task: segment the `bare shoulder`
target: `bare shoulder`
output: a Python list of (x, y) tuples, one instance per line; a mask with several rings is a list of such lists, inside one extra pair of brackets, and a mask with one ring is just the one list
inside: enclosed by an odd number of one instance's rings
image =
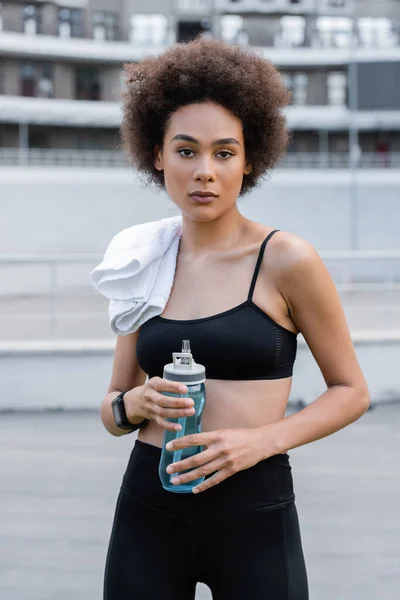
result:
[(268, 250), (271, 260), (281, 273), (289, 273), (293, 274), (294, 271), (304, 268), (313, 263), (322, 262), (314, 246), (308, 241), (295, 234), (284, 231), (278, 231), (271, 239), (268, 245)]
[(288, 232), (281, 231), (270, 238), (271, 245), (268, 249), (266, 261), (267, 269), (275, 284), (277, 289), (285, 301), (293, 321), (300, 330), (303, 324), (299, 318), (299, 313), (310, 309), (314, 312), (322, 307), (331, 307), (335, 304), (337, 310), (340, 310), (340, 302), (335, 285), (328, 270), (314, 246), (310, 242), (299, 236)]

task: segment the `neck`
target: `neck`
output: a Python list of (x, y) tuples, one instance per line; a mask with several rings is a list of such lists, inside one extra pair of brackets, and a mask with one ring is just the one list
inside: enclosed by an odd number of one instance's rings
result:
[(182, 214), (182, 235), (179, 248), (179, 253), (189, 258), (201, 257), (211, 252), (222, 252), (230, 250), (238, 246), (240, 241), (247, 232), (249, 228), (249, 221), (235, 208), (231, 211), (223, 215), (219, 218), (209, 221), (202, 222), (190, 219)]

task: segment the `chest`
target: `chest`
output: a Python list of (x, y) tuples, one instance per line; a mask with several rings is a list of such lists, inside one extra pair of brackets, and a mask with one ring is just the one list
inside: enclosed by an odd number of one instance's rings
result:
[(244, 302), (247, 298), (256, 259), (253, 252), (238, 253), (223, 257), (216, 257), (211, 255), (199, 261), (178, 260), (172, 289), (167, 303), (162, 314), (166, 318), (183, 320), (207, 317), (230, 309), (235, 306)]

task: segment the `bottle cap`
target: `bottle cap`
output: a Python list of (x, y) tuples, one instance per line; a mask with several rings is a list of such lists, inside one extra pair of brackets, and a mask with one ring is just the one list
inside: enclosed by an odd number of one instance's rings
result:
[(204, 366), (195, 362), (190, 349), (190, 340), (182, 340), (182, 352), (172, 352), (173, 362), (164, 366), (163, 377), (168, 380), (183, 383), (189, 385), (195, 385), (203, 383), (206, 378)]

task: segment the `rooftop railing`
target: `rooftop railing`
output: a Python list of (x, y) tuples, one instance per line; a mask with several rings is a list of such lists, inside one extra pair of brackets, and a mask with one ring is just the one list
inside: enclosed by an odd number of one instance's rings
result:
[[(121, 151), (57, 149), (32, 149), (26, 150), (15, 148), (0, 148), (0, 166), (63, 166), (68, 167), (127, 168), (131, 165), (126, 155)], [(312, 152), (289, 152), (279, 163), (278, 168), (302, 169), (306, 168), (315, 169), (346, 169), (351, 165), (350, 154), (346, 152), (332, 152), (328, 153)], [(385, 168), (400, 169), (400, 152), (389, 152), (385, 153), (371, 152), (364, 152), (359, 156), (357, 166), (361, 169), (381, 169)]]
[[(0, 292), (0, 326), (2, 340), (88, 339), (107, 339), (112, 335), (108, 323), (107, 300), (93, 289), (89, 282), (89, 272), (103, 259), (100, 254), (54, 254), (38, 255), (32, 254), (0, 256), (0, 280), (2, 284)], [(400, 248), (390, 250), (324, 251), (319, 252), (329, 271), (342, 298), (351, 327), (355, 330), (383, 330), (400, 329)]]

